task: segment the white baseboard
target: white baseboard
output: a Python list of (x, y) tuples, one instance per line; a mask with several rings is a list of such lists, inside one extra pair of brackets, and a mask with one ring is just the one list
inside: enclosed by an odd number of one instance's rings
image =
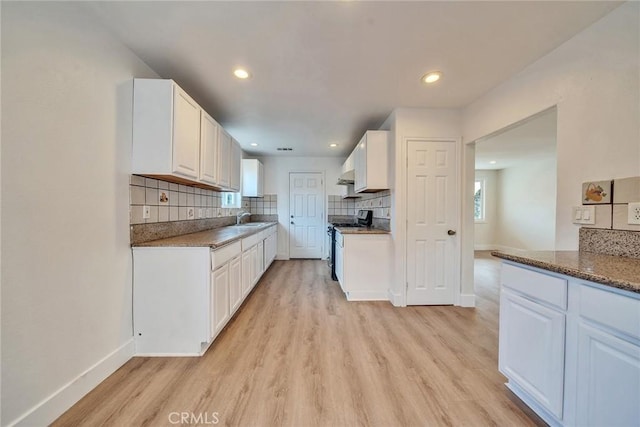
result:
[(474, 250), (494, 250), (498, 249), (498, 246), (500, 245), (490, 244), (474, 244)]
[(347, 295), (347, 301), (387, 301), (387, 292), (383, 291), (358, 291), (354, 292), (349, 292)]
[(461, 294), (459, 300), (459, 306), (464, 307), (475, 307), (475, 295), (473, 294)]
[(511, 247), (502, 245), (495, 245), (495, 246), (494, 250), (503, 251), (507, 251), (520, 252), (525, 251), (524, 249)]
[(396, 306), (397, 307), (403, 307), (402, 302), (402, 298), (401, 294), (398, 294), (394, 293), (390, 288), (388, 291), (388, 298), (392, 305)]
[(134, 341), (132, 337), (125, 344), (106, 356), (74, 379), (46, 398), (20, 417), (7, 425), (11, 426), (25, 426), (46, 425), (50, 424), (105, 379), (134, 356)]

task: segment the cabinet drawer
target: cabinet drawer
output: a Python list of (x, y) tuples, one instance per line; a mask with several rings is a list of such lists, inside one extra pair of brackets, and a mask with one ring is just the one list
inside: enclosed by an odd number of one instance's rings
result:
[(252, 247), (258, 243), (261, 239), (260, 240), (261, 233), (257, 233), (242, 239), (241, 244), (242, 242), (242, 251), (244, 251)]
[(580, 304), (580, 316), (616, 330), (633, 338), (640, 340), (640, 300), (630, 297), (584, 285), (579, 286)]
[(503, 263), (502, 267), (501, 282), (502, 286), (512, 289), (520, 293), (530, 297), (550, 304), (563, 310), (567, 310), (567, 280), (519, 267), (509, 264)]
[(211, 251), (211, 267), (212, 271), (225, 264), (230, 260), (235, 257), (241, 253), (241, 242), (237, 241), (228, 245), (215, 249)]

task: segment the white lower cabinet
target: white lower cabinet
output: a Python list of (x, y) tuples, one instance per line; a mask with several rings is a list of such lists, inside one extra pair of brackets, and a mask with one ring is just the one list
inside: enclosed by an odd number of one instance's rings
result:
[(243, 301), (242, 280), (241, 254), (232, 259), (229, 265), (229, 302), (231, 314), (235, 313), (242, 303)]
[(335, 255), (336, 269), (336, 275), (348, 301), (389, 300), (388, 292), (391, 281), (391, 234), (349, 234), (336, 231), (336, 251)]
[(550, 425), (573, 426), (640, 426), (640, 295), (554, 273), (546, 273), (531, 267), (503, 263), (500, 315), (499, 368), (508, 379), (508, 387)]
[(499, 370), (515, 385), (528, 393), (541, 405), (558, 418), (562, 418), (563, 401), (565, 317), (564, 312), (546, 307), (535, 300), (525, 298), (503, 287), (500, 299), (500, 337)]
[[(212, 250), (208, 247), (133, 247), (134, 269), (134, 279), (133, 312), (136, 356), (198, 356), (203, 354), (234, 314), (260, 278), (265, 267), (265, 241), (276, 233), (273, 226), (246, 238)], [(251, 247), (243, 249), (244, 243), (251, 243)]]
[(252, 256), (252, 252), (250, 248), (242, 252), (242, 294), (244, 298), (250, 291), (252, 287), (254, 275), (254, 264)]
[(226, 324), (230, 317), (229, 291), (230, 289), (230, 272), (229, 263), (226, 263), (212, 273), (210, 302), (211, 310), (210, 316), (211, 318), (211, 339), (214, 339)]

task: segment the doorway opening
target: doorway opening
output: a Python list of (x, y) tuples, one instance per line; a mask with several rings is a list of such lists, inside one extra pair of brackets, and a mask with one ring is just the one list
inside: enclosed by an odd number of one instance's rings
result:
[(489, 136), (476, 141), (475, 151), (474, 214), (474, 247), (475, 251), (504, 250), (555, 250), (557, 174), (557, 111), (555, 107), (537, 114)]

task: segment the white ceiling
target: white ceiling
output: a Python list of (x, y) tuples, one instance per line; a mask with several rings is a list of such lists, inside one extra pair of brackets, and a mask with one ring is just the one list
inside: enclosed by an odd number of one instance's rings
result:
[[(346, 156), (366, 129), (377, 129), (394, 107), (462, 107), (533, 62), (618, 6), (621, 2), (359, 2), (84, 2), (81, 6), (105, 25), (163, 78), (173, 78), (237, 139), (245, 150), (264, 155), (276, 155), (276, 147), (294, 147), (293, 155), (316, 156)], [(440, 70), (445, 74), (439, 83), (428, 87), (420, 83), (420, 77), (429, 70)], [(246, 81), (239, 81), (231, 75), (237, 65), (246, 66), (254, 76)], [(332, 141), (340, 144), (336, 150), (327, 147)], [(260, 147), (252, 148), (249, 143), (258, 143)]]
[[(553, 108), (513, 126), (496, 134), (476, 142), (476, 151), (475, 170), (503, 169), (513, 167), (522, 163), (555, 158), (557, 142), (557, 110)], [(495, 165), (489, 162), (496, 161)]]

